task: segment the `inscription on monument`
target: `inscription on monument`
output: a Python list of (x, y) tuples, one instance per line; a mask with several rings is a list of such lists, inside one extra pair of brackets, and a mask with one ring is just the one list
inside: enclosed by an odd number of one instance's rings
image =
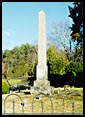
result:
[(40, 79), (43, 79), (45, 75), (45, 70), (40, 70), (39, 68), (38, 73), (39, 74), (37, 74)]

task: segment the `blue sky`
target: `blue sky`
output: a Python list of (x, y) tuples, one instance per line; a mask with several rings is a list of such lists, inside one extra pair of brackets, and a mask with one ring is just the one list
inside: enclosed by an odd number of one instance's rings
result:
[(21, 44), (27, 44), (25, 43), (33, 44), (37, 44), (38, 40), (38, 12), (43, 9), (46, 14), (46, 34), (48, 34), (52, 23), (55, 22), (64, 21), (68, 20), (71, 25), (72, 23), (71, 17), (70, 19), (68, 16), (69, 14), (68, 5), (72, 6), (72, 2), (3, 2), (2, 5), (2, 50), (8, 49), (12, 49), (16, 46), (21, 46)]

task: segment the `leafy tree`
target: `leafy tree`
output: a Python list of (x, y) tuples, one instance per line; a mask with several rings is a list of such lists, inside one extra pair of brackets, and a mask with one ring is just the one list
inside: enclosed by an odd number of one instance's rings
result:
[(2, 75), (5, 77), (3, 78), (7, 78), (7, 68), (6, 63), (2, 62)]
[(34, 68), (38, 58), (37, 53), (37, 48), (33, 46), (28, 50), (28, 66), (31, 66), (27, 69), (29, 69), (28, 72), (28, 74), (30, 74), (34, 75)]
[(65, 70), (67, 74), (68, 73), (70, 72), (75, 74), (74, 75), (79, 72), (83, 72), (83, 67), (81, 63), (77, 62), (71, 62), (66, 68)]
[(72, 32), (71, 34), (72, 38), (72, 40), (73, 38), (75, 42), (75, 38), (77, 40), (77, 44), (82, 44), (83, 40), (83, 2), (74, 2), (73, 5), (74, 3), (74, 8), (73, 8), (69, 6), (69, 10), (70, 14), (69, 17), (71, 17), (73, 21), (74, 24), (73, 24), (71, 28)]
[(82, 83), (83, 83), (82, 78), (83, 80), (83, 67), (81, 63), (79, 62), (71, 62), (65, 69), (67, 75), (69, 80), (68, 79), (68, 84), (77, 86), (80, 85), (78, 86), (83, 86)]
[[(7, 77), (20, 77), (27, 76), (28, 74), (32, 76), (33, 74), (34, 76), (34, 67), (35, 63), (37, 60), (37, 48), (34, 46), (32, 46), (28, 44), (24, 44), (19, 47), (15, 46), (17, 47), (15, 47), (11, 50), (6, 50), (2, 53), (3, 63), (5, 62), (6, 66), (6, 70), (2, 70), (4, 71), (7, 71), (2, 73), (2, 74), (5, 73), (7, 74)], [(1, 68), (3, 69), (5, 67)], [(4, 67), (4, 64), (3, 65)]]
[(7, 82), (5, 81), (7, 80), (2, 80), (2, 94), (10, 93), (9, 92), (9, 86)]
[(72, 32), (71, 35), (73, 41), (76, 42), (75, 51), (75, 53), (76, 61), (79, 62), (83, 63), (83, 58), (82, 60), (83, 56), (83, 2), (75, 2), (73, 3), (74, 7), (73, 8), (69, 6), (69, 10), (70, 14), (69, 17), (71, 17), (73, 21), (72, 27), (70, 27)]
[(54, 45), (52, 45), (48, 48), (47, 53), (47, 60), (49, 64), (50, 68), (50, 74), (64, 74), (65, 72), (65, 67), (69, 64), (68, 60), (66, 56), (63, 52), (60, 53)]

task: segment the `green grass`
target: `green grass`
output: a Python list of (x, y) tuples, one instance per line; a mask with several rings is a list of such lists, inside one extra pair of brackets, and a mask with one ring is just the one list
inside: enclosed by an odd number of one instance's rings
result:
[(27, 81), (27, 79), (23, 78), (25, 79), (16, 79), (18, 80), (14, 79), (10, 79), (8, 80), (11, 85), (15, 85), (23, 83)]
[[(66, 91), (62, 90), (60, 91), (59, 95), (57, 95), (57, 91), (54, 91), (56, 92), (52, 95), (51, 99), (52, 97), (53, 107), (54, 113), (61, 113), (62, 111), (62, 99), (64, 98), (64, 94), (65, 96), (68, 92), (72, 92), (76, 91), (82, 94), (83, 96), (83, 89), (81, 88), (71, 88), (71, 90), (70, 91)], [(71, 113), (72, 111), (72, 97), (74, 96), (74, 112), (82, 112), (83, 110), (82, 105), (82, 101), (81, 97), (77, 96), (73, 95), (69, 96), (68, 95), (66, 99), (65, 100), (64, 105), (65, 103), (64, 112), (67, 113)], [(13, 106), (12, 103), (12, 99), (14, 98), (16, 102), (15, 105), (15, 112), (18, 113), (22, 113), (21, 108), (22, 110), (20, 103), (21, 103), (19, 99), (20, 98), (18, 98), (15, 96), (10, 96), (7, 100), (6, 104), (6, 108), (7, 112), (6, 110), (7, 113), (11, 113), (13, 112), (12, 107)], [(31, 94), (33, 95), (29, 94), (24, 94), (24, 91), (21, 91), (21, 93), (16, 93), (23, 98), (21, 99), (23, 100), (27, 100), (28, 102), (28, 106), (25, 106), (24, 109), (24, 113), (32, 113), (32, 100), (35, 95)], [(42, 97), (43, 105), (43, 109), (44, 113), (52, 113), (52, 110), (50, 101), (48, 97), (44, 95)], [(34, 101), (34, 113), (41, 113), (42, 111), (41, 105), (41, 101), (36, 99)], [(9, 94), (3, 94), (2, 97), (2, 112), (4, 108), (4, 101), (5, 97)]]

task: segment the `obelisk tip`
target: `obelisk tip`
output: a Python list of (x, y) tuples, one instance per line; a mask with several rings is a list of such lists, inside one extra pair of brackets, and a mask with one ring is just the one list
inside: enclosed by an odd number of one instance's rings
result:
[(45, 14), (43, 10), (41, 10), (40, 9), (39, 14)]

